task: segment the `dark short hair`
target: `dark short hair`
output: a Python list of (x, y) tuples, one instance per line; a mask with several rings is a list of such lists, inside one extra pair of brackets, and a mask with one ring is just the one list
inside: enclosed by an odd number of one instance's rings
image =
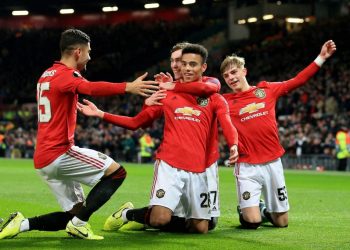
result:
[(90, 42), (90, 37), (85, 33), (77, 29), (68, 29), (63, 32), (62, 31), (60, 42), (60, 50), (62, 54), (69, 50), (75, 49), (74, 46), (77, 45), (81, 44), (86, 45)]
[(206, 63), (208, 57), (208, 53), (207, 49), (203, 46), (199, 44), (190, 44), (188, 45), (182, 49), (182, 55), (187, 54), (196, 54), (201, 56), (202, 58), (202, 62), (203, 64)]
[(172, 53), (178, 50), (183, 49), (187, 46), (191, 44), (188, 42), (180, 42), (176, 44), (175, 44), (170, 51), (170, 53)]

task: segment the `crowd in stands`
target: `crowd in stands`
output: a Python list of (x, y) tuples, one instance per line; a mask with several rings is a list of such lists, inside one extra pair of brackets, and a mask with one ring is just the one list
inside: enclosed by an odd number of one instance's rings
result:
[[(337, 21), (329, 21), (312, 25), (306, 25), (299, 32), (270, 37), (260, 41), (245, 41), (228, 43), (222, 40), (206, 39), (210, 55), (208, 61), (209, 67), (207, 75), (215, 76), (222, 80), (222, 94), (229, 91), (219, 75), (219, 65), (225, 56), (233, 52), (246, 58), (247, 78), (250, 83), (257, 83), (261, 80), (274, 81), (287, 80), (295, 75), (315, 59), (323, 42), (331, 38), (336, 42), (338, 50), (334, 57), (325, 64), (320, 72), (303, 87), (280, 99), (277, 105), (276, 114), (279, 123), (281, 143), (288, 154), (325, 154), (333, 157), (335, 153), (335, 135), (341, 123), (349, 126), (350, 104), (349, 84), (350, 80), (350, 70), (346, 63), (350, 60), (349, 39), (344, 36), (349, 30), (348, 17)], [(14, 32), (0, 29), (0, 41), (4, 45), (0, 52), (0, 82), (2, 86), (0, 93), (1, 112), (0, 121), (0, 156), (31, 158), (35, 145), (36, 105), (23, 105), (24, 102), (34, 102), (35, 83), (40, 73), (59, 57), (57, 43), (60, 31), (56, 30), (30, 30)], [(92, 36), (92, 59), (85, 76), (90, 80), (123, 81), (132, 75), (160, 61), (156, 54), (169, 51), (174, 43), (186, 40), (186, 34), (193, 32), (204, 23), (193, 21), (176, 24), (161, 22), (150, 25), (142, 25), (131, 23), (124, 26), (89, 28), (83, 30)], [(138, 141), (143, 131), (132, 132), (97, 120), (79, 115), (76, 133), (76, 145), (94, 148), (122, 161), (137, 162)], [(141, 110), (144, 98), (126, 95), (106, 98), (94, 98), (100, 108), (116, 114), (134, 115)], [(156, 121), (148, 130), (157, 147), (162, 139), (162, 121)], [(221, 137), (221, 164), (227, 157), (227, 149)], [(170, 70), (168, 60), (161, 62), (156, 69)], [(217, 39), (225, 39), (224, 35)], [(165, 53), (164, 59), (169, 54)]]

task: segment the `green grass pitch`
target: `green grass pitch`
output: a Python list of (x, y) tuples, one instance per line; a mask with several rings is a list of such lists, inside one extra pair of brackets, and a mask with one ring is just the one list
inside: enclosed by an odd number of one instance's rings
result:
[[(215, 230), (205, 235), (174, 234), (155, 231), (129, 232), (118, 232), (108, 233), (101, 230), (104, 220), (122, 204), (127, 201), (132, 201), (136, 207), (147, 205), (152, 180), (153, 168), (149, 165), (143, 165), (124, 163), (129, 175), (124, 183), (111, 200), (91, 217), (90, 222), (95, 232), (105, 237), (104, 241), (87, 241), (69, 238), (64, 231), (54, 232), (45, 232), (33, 231), (21, 234), (14, 239), (0, 240), (0, 249), (164, 249), (168, 250), (193, 249), (350, 249), (350, 173), (298, 171), (287, 170), (285, 174), (291, 208), (289, 216), (290, 223), (288, 228), (278, 229), (267, 224), (256, 230), (245, 230), (239, 229), (238, 216), (236, 212), (236, 197), (233, 174), (233, 169), (227, 168), (220, 168), (220, 181), (221, 215), (218, 226)], [(47, 186), (36, 173), (31, 160), (20, 160), (0, 159), (0, 217), (6, 219), (11, 212), (20, 211), (27, 217), (60, 210), (59, 206)]]

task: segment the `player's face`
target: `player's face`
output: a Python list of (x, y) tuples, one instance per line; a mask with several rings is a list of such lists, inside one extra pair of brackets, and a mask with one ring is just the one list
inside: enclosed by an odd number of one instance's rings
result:
[(246, 80), (246, 76), (247, 72), (246, 68), (240, 68), (236, 66), (238, 65), (230, 64), (225, 70), (222, 75), (226, 83), (234, 92), (238, 92), (245, 91), (247, 87), (247, 85), (249, 89), (249, 86)]
[(190, 82), (197, 81), (201, 78), (203, 73), (206, 69), (207, 65), (202, 63), (202, 58), (200, 55), (196, 54), (189, 53), (187, 54), (182, 55), (181, 62), (182, 66), (181, 67), (182, 79), (183, 77), (184, 82)]
[(85, 70), (86, 70), (86, 66), (88, 62), (91, 58), (90, 59), (90, 54), (91, 50), (90, 43), (86, 44), (88, 45), (83, 45), (79, 46), (78, 51), (77, 69), (80, 71)]
[(177, 80), (181, 78), (182, 77), (181, 72), (181, 63), (182, 49), (180, 49), (173, 52), (172, 53), (170, 59), (171, 68), (173, 72), (175, 80)]

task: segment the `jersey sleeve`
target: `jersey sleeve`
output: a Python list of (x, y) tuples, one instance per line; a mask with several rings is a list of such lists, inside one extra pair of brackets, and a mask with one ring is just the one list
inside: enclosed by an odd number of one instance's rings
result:
[(220, 82), (217, 78), (211, 77), (203, 77), (201, 82), (178, 83), (176, 83), (174, 90), (174, 92), (180, 92), (194, 95), (199, 96), (209, 96), (212, 94), (219, 92), (221, 86)]
[(61, 92), (69, 92), (83, 94), (93, 96), (107, 96), (119, 94), (125, 94), (126, 83), (114, 83), (101, 81), (91, 82), (86, 79), (77, 71), (68, 70), (62, 75), (62, 79), (60, 79), (60, 88)]
[(135, 116), (133, 117), (124, 116), (111, 114), (112, 113), (104, 113), (104, 115), (103, 120), (118, 126), (126, 128), (130, 130), (135, 130), (139, 128), (144, 128), (150, 125), (155, 119), (159, 118), (162, 114), (162, 107), (160, 106), (152, 106), (142, 110), (142, 111)]
[(215, 104), (215, 110), (220, 124), (223, 130), (223, 133), (227, 143), (230, 147), (234, 145), (234, 144), (238, 145), (238, 134), (237, 130), (232, 123), (229, 112), (229, 108), (227, 103), (223, 96), (217, 94), (214, 100)]
[(268, 82), (270, 83), (264, 82), (263, 81), (262, 86), (265, 84), (269, 86), (272, 89), (276, 96), (279, 96), (284, 95), (297, 88), (305, 84), (311, 77), (315, 75), (320, 68), (315, 62), (313, 62), (300, 72), (293, 78), (282, 82)]

